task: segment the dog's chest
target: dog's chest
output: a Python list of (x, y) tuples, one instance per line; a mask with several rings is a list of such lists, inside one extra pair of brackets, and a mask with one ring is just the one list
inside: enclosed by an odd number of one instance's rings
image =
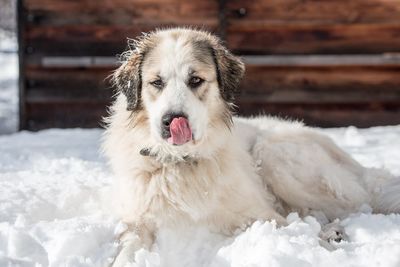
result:
[(142, 205), (145, 204), (150, 211), (158, 216), (167, 217), (182, 216), (197, 220), (210, 215), (213, 206), (217, 205), (218, 200), (218, 196), (214, 193), (220, 173), (211, 165), (198, 162), (196, 163), (181, 163), (170, 165), (165, 165), (151, 173), (151, 177), (147, 185), (145, 197), (141, 199)]

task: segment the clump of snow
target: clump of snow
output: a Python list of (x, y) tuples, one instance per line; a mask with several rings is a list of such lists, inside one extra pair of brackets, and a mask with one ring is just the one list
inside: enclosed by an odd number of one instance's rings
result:
[[(118, 250), (117, 238), (125, 226), (111, 215), (109, 193), (113, 176), (99, 150), (102, 130), (57, 130), (53, 129), (36, 133), (24, 132), (0, 136), (0, 266), (104, 266), (110, 263)], [(318, 235), (321, 225), (312, 217), (301, 218), (295, 213), (288, 216), (289, 226), (277, 227), (275, 223), (257, 221), (245, 231), (229, 237), (210, 232), (206, 229), (194, 229), (190, 227), (178, 229), (161, 229), (151, 251), (142, 249), (136, 253), (136, 262), (130, 266), (167, 266), (330, 266), (400, 266), (400, 215), (394, 214), (389, 215), (371, 214), (369, 209), (365, 208), (362, 213), (353, 214), (341, 222), (349, 239), (335, 245), (337, 250), (329, 251), (320, 245)], [(368, 166), (384, 166), (396, 174), (400, 175), (400, 125), (366, 129), (344, 128), (323, 130), (354, 156)]]

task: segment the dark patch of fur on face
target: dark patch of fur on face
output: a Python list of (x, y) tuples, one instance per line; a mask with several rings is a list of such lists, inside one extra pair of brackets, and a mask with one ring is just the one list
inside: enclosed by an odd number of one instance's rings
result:
[(245, 68), (243, 62), (237, 57), (232, 54), (224, 47), (218, 42), (212, 49), (212, 53), (215, 63), (217, 71), (217, 77), (221, 92), (221, 95), (225, 101), (229, 103), (233, 103), (236, 97), (240, 92), (240, 87), (239, 89), (240, 82), (244, 74)]
[(204, 64), (209, 65), (215, 64), (214, 59), (213, 61), (212, 46), (209, 41), (203, 40), (196, 40), (192, 42), (193, 51), (193, 55), (195, 59)]
[(120, 92), (121, 92), (126, 96), (127, 100), (127, 110), (134, 111), (141, 109), (140, 105), (141, 91), (142, 84), (141, 71), (141, 66), (143, 59), (144, 55), (140, 54), (133, 53), (123, 64), (122, 66), (117, 69), (113, 75), (112, 80)]
[(118, 90), (126, 96), (127, 100), (127, 110), (136, 111), (142, 109), (141, 104), (142, 77), (141, 73), (142, 65), (146, 54), (155, 46), (156, 40), (154, 32), (142, 36), (135, 40), (130, 40), (128, 42), (130, 49), (121, 55), (121, 60), (123, 63), (113, 74), (111, 80)]
[(194, 55), (199, 61), (209, 64), (208, 57), (204, 55), (209, 55), (215, 64), (218, 83), (220, 88), (222, 98), (229, 103), (233, 103), (235, 98), (239, 93), (239, 85), (242, 78), (244, 74), (245, 68), (243, 62), (239, 58), (235, 56), (226, 49), (220, 42), (216, 37), (210, 37), (207, 39), (202, 39), (193, 41)]
[(225, 106), (221, 115), (224, 122), (229, 129), (233, 125), (232, 117), (232, 113), (235, 107), (234, 102), (235, 98), (240, 92), (239, 85), (245, 71), (245, 67), (242, 61), (227, 50), (221, 43), (219, 39), (211, 35), (206, 35), (206, 38), (200, 38), (194, 41), (193, 40), (194, 55), (196, 59), (204, 63), (209, 64), (208, 57), (204, 55), (209, 55), (213, 61), (216, 69), (216, 74), (221, 96), (225, 102)]

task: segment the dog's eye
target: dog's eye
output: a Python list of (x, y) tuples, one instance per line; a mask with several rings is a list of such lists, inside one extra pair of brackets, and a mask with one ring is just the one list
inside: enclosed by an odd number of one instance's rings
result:
[(157, 80), (150, 82), (150, 84), (158, 89), (162, 89), (164, 85), (163, 81), (161, 79), (157, 79)]
[(190, 78), (188, 83), (191, 88), (196, 88), (200, 86), (204, 81), (204, 80), (196, 76), (194, 76)]

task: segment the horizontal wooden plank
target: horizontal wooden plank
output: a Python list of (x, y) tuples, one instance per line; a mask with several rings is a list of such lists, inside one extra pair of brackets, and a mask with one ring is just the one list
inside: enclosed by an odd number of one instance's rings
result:
[(101, 57), (96, 56), (92, 57), (85, 56), (77, 57), (49, 56), (45, 56), (40, 59), (40, 66), (47, 68), (69, 68), (67, 67), (74, 68), (72, 67), (99, 68), (109, 67), (111, 66), (115, 68), (118, 66), (119, 61), (117, 56), (111, 57)]
[[(156, 29), (158, 27), (165, 27), (175, 26), (179, 25), (175, 23), (159, 24), (154, 24), (154, 22), (147, 24), (135, 24), (128, 26), (120, 26), (82, 25), (54, 26), (48, 26), (28, 27), (25, 34), (25, 56), (30, 57), (55, 56), (113, 56), (124, 51), (127, 47), (127, 38), (134, 39), (146, 32)], [(217, 23), (205, 25), (202, 21), (202, 27), (211, 31), (216, 32), (218, 27)]]
[(318, 55), (314, 54), (310, 55), (249, 55), (241, 56), (246, 65), (255, 66), (287, 67), (339, 67), (350, 66), (355, 67), (366, 66), (389, 67), (393, 67), (400, 66), (400, 53), (384, 53), (382, 54), (369, 54), (347, 55)]
[(355, 101), (361, 102), (376, 101), (396, 101), (400, 102), (400, 66), (389, 67), (367, 66), (305, 66), (275, 66), (247, 65), (246, 74), (241, 84), (242, 92), (244, 96), (255, 97), (261, 99), (266, 102), (283, 102), (288, 101), (297, 102), (320, 103), (345, 103)]
[(294, 24), (308, 22), (322, 24), (335, 23), (377, 23), (400, 22), (400, 1), (396, 0), (353, 0), (349, 1), (337, 0), (322, 1), (278, 0), (259, 0), (255, 1), (237, 0), (231, 0), (226, 3), (228, 9), (227, 13), (230, 20), (237, 20), (241, 19), (252, 20), (259, 20), (271, 22), (285, 22)]
[(274, 23), (270, 23), (262, 21), (251, 21), (241, 20), (228, 23), (227, 29), (227, 43), (228, 47), (237, 53), (242, 54), (363, 54), (393, 52), (400, 52), (400, 23), (384, 24), (352, 24), (348, 25), (342, 24), (326, 25), (320, 24), (300, 23), (296, 24)]
[(28, 102), (54, 102), (66, 100), (79, 102), (86, 101), (107, 101), (112, 98), (113, 90), (107, 77), (112, 73), (112, 69), (83, 69), (65, 68), (61, 69), (45, 68), (28, 68), (26, 72), (26, 91), (25, 95)]
[(24, 7), (30, 9), (44, 9), (54, 11), (79, 11), (83, 9), (91, 10), (89, 11), (93, 12), (97, 12), (103, 10), (105, 11), (116, 7), (125, 8), (132, 8), (132, 6), (145, 4), (152, 5), (158, 5), (164, 3), (168, 3), (170, 4), (178, 2), (180, 0), (112, 0), (114, 1), (101, 0), (94, 2), (90, 0), (81, 0), (77, 1), (65, 0), (58, 1), (48, 0), (24, 0)]
[[(111, 92), (113, 91), (109, 90), (109, 91), (97, 88), (89, 88), (79, 89), (73, 88), (66, 90), (55, 88), (38, 88), (34, 90), (31, 89), (26, 92), (26, 102), (31, 104), (54, 103), (94, 103), (101, 103), (111, 99), (113, 94)], [(96, 91), (96, 93), (93, 92)]]
[[(269, 67), (350, 67), (400, 67), (400, 53), (386, 53), (382, 54), (345, 55), (245, 55), (240, 57), (247, 66)], [(28, 64), (30, 68), (33, 65), (48, 68), (83, 68), (115, 68), (119, 65), (117, 56), (45, 56), (41, 57), (32, 55), (34, 56), (29, 57)]]
[(381, 103), (359, 104), (355, 103), (343, 105), (344, 104), (324, 104), (276, 103), (277, 104), (254, 101), (248, 101), (243, 99), (238, 102), (238, 114), (248, 116), (261, 115), (259, 114), (277, 116), (283, 118), (294, 119), (302, 121), (311, 126), (326, 127), (337, 127), (353, 125), (359, 127), (367, 127), (385, 125), (394, 125), (400, 123), (400, 103)]
[(36, 103), (28, 103), (25, 104), (26, 112), (26, 121), (22, 123), (22, 129), (37, 130), (48, 128), (73, 128), (77, 127), (84, 128), (89, 128), (100, 127), (102, 124), (102, 118), (107, 115), (106, 107), (109, 103), (93, 102), (77, 102), (79, 103), (71, 102)]
[(24, 58), (27, 64), (42, 62), (42, 58), (47, 57), (57, 57), (61, 56), (72, 57), (78, 56), (101, 57), (115, 57), (128, 49), (126, 38), (123, 38), (117, 41), (113, 40), (103, 42), (99, 41), (85, 42), (80, 42), (71, 40), (65, 41), (55, 41), (50, 42), (47, 40), (37, 40), (27, 43)]
[(107, 77), (111, 75), (113, 71), (113, 68), (90, 68), (86, 69), (82, 68), (41, 68), (27, 67), (25, 72), (26, 82), (26, 87), (29, 88), (41, 87), (58, 86), (65, 88), (69, 88), (73, 85), (77, 85), (80, 87), (85, 86), (89, 86), (93, 87), (98, 86), (108, 86)]
[(59, 1), (37, 0), (24, 0), (28, 24), (43, 25), (129, 25), (141, 23), (148, 24), (178, 23), (183, 24), (199, 22), (207, 24), (218, 19), (218, 1), (208, 0), (203, 1), (159, 0), (144, 1), (140, 0), (94, 1)]

